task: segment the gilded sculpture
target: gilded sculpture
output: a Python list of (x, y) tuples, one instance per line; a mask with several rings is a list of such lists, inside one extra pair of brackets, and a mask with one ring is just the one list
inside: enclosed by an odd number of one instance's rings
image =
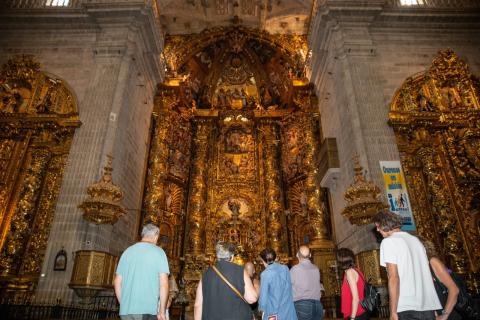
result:
[[(282, 261), (289, 262), (299, 245), (309, 242), (318, 254), (334, 260), (329, 214), (316, 168), (319, 162), (318, 153), (321, 134), (318, 121), (317, 102), (313, 89), (304, 78), (305, 68), (304, 64), (308, 51), (305, 38), (298, 36), (276, 36), (253, 30), (241, 28), (213, 29), (197, 35), (167, 36), (164, 58), (167, 66), (167, 79), (159, 88), (155, 102), (152, 137), (144, 199), (144, 220), (151, 220), (177, 229), (183, 244), (181, 250), (171, 250), (172, 242), (163, 246), (174, 266), (173, 271), (185, 279), (186, 292), (192, 298), (202, 270), (214, 261), (214, 243), (219, 240), (233, 241), (238, 245), (237, 262), (257, 260), (258, 252), (266, 246), (274, 247)], [(173, 184), (182, 196), (182, 204), (170, 213), (164, 208), (171, 207), (171, 188)], [(183, 170), (189, 173), (187, 177), (177, 174)], [(172, 171), (175, 163), (183, 167)], [(177, 136), (175, 141), (169, 140), (169, 136)]]
[(426, 72), (407, 79), (394, 97), (389, 116), (389, 123), (394, 129), (410, 194), (419, 234), (429, 239), (438, 246), (449, 264), (457, 273), (468, 275), (468, 286), (478, 289), (480, 285), (480, 252), (474, 244), (480, 242), (480, 231), (478, 227), (478, 191), (480, 187), (479, 164), (480, 166), (479, 141), (480, 106), (479, 99), (480, 87), (478, 79), (470, 73), (467, 65), (451, 49), (440, 52)]
[(87, 221), (97, 224), (115, 224), (120, 217), (125, 214), (125, 211), (119, 203), (123, 198), (123, 192), (120, 187), (114, 184), (112, 180), (112, 166), (113, 156), (107, 156), (108, 160), (101, 178), (98, 182), (91, 184), (87, 189), (88, 197), (78, 207), (84, 211), (83, 218)]
[(75, 99), (64, 81), (40, 71), (40, 65), (33, 56), (14, 56), (2, 68), (0, 72), (0, 240), (0, 263), (1, 267), (0, 286), (0, 295), (4, 296), (13, 294), (32, 293), (39, 277), (62, 177), (75, 128), (80, 125)]
[(347, 189), (344, 194), (344, 197), (347, 203), (342, 213), (352, 224), (360, 225), (369, 224), (374, 215), (380, 210), (384, 209), (388, 206), (381, 202), (380, 198), (381, 194), (380, 188), (372, 182), (366, 180), (364, 173), (359, 161), (359, 156), (357, 155), (354, 159), (354, 170), (355, 172), (354, 181)]

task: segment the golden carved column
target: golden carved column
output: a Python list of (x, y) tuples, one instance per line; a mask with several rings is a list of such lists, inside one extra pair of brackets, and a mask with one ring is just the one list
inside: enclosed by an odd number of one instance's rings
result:
[(447, 183), (442, 175), (440, 174), (441, 170), (436, 166), (440, 161), (433, 147), (423, 147), (417, 152), (422, 162), (424, 173), (427, 179), (429, 193), (432, 198), (432, 204), (438, 217), (437, 227), (439, 233), (443, 234), (445, 253), (452, 257), (453, 264), (451, 267), (457, 272), (464, 275), (466, 271), (466, 253), (463, 248), (461, 237), (458, 236), (460, 232), (454, 215), (452, 214), (455, 209), (451, 205), (451, 200), (446, 187)]
[(422, 162), (418, 157), (416, 148), (412, 150), (405, 144), (398, 144), (399, 150), (403, 152), (401, 161), (409, 191), (416, 226), (418, 234), (436, 244), (438, 232), (435, 224), (432, 224), (433, 218), (430, 209), (429, 200), (427, 194), (427, 186), (425, 183), (422, 166)]
[(318, 115), (314, 115), (310, 116), (304, 117), (303, 121), (305, 130), (305, 144), (308, 146), (305, 153), (306, 177), (305, 185), (307, 196), (307, 203), (313, 229), (313, 238), (311, 241), (311, 247), (333, 247), (330, 234), (328, 234), (327, 219), (325, 219), (325, 205), (322, 201), (322, 193), (318, 169), (318, 150), (320, 141), (318, 125)]
[(187, 228), (188, 235), (187, 252), (194, 255), (204, 253), (205, 246), (205, 242), (203, 237), (205, 229), (204, 221), (207, 189), (208, 152), (209, 139), (212, 128), (212, 123), (207, 120), (196, 120), (197, 131), (194, 140), (195, 153), (193, 158), (191, 178), (191, 189), (188, 207)]
[[(60, 191), (61, 181), (67, 160), (67, 154), (58, 154), (53, 156), (48, 165), (49, 170), (45, 176), (43, 189), (40, 198), (34, 225), (30, 230), (31, 234), (34, 234), (29, 243), (24, 256), (25, 257), (20, 270), (20, 274), (25, 275), (31, 275), (38, 278), (41, 268), (48, 240), (50, 228), (54, 215), (56, 202)], [(69, 150), (73, 131), (65, 147)]]
[(22, 178), (23, 182), (19, 194), (20, 196), (16, 204), (15, 212), (12, 218), (8, 234), (0, 255), (0, 266), (2, 270), (2, 276), (17, 275), (23, 257), (31, 230), (30, 231), (37, 208), (36, 203), (41, 193), (43, 177), (49, 161), (51, 157), (51, 152), (46, 149), (35, 149), (26, 157), (30, 158), (24, 167), (25, 173)]
[(151, 222), (158, 223), (159, 214), (162, 208), (165, 195), (165, 191), (164, 180), (168, 173), (168, 154), (169, 150), (168, 145), (168, 138), (171, 127), (171, 118), (168, 111), (158, 111), (153, 114), (152, 118), (154, 129), (149, 157), (149, 171), (147, 175), (146, 188), (146, 197), (144, 207), (146, 212), (143, 221), (143, 223)]
[(282, 222), (282, 216), (284, 209), (282, 198), (282, 194), (279, 158), (279, 146), (278, 129), (275, 123), (271, 121), (264, 121), (261, 125), (261, 129), (263, 133), (264, 141), (264, 156), (265, 178), (265, 194), (267, 221), (267, 244), (279, 254), (286, 254), (286, 252), (282, 235), (285, 234)]

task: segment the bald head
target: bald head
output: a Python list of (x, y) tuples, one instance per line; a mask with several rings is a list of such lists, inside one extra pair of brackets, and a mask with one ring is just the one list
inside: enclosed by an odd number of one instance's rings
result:
[(302, 245), (299, 249), (297, 255), (298, 258), (301, 259), (309, 259), (310, 257), (310, 250), (308, 246)]
[(247, 262), (246, 264), (245, 262), (244, 268), (247, 273), (251, 278), (253, 277), (255, 273), (255, 269), (253, 263), (251, 262)]

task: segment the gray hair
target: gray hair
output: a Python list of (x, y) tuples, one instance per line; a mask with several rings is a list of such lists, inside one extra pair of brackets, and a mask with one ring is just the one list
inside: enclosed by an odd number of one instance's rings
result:
[(219, 241), (216, 245), (216, 253), (217, 259), (222, 260), (229, 260), (233, 257), (235, 252), (235, 248), (233, 244)]
[(144, 225), (141, 233), (141, 237), (144, 238), (152, 238), (158, 235), (159, 235), (160, 231), (158, 227), (155, 225), (151, 223)]

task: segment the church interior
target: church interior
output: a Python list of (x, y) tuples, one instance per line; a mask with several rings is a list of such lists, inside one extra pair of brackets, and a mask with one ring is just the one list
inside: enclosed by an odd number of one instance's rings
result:
[(306, 243), (312, 250), (312, 260), (321, 270), (326, 318), (340, 317), (336, 305), (341, 283), (334, 252), (341, 247), (353, 249), (359, 266), (383, 294), (379, 318), (389, 318), (385, 269), (379, 265), (379, 237), (370, 217), (383, 208), (402, 215), (404, 229), (433, 242), (449, 267), (464, 278), (473, 296), (480, 297), (480, 57), (480, 2), (473, 0), (10, 0), (0, 3), (0, 305), (16, 312), (11, 318), (25, 317), (25, 307), (55, 306), (90, 312), (84, 319), (102, 312), (113, 317), (119, 312), (111, 287), (116, 265), (123, 250), (137, 241), (143, 224), (152, 222), (160, 227), (159, 245), (166, 251), (171, 271), (181, 286), (172, 315), (189, 317), (200, 275), (215, 259), (215, 242), (225, 241), (237, 244), (236, 263), (255, 262), (259, 272), (258, 255), (266, 246), (275, 249), (282, 264), (293, 265), (298, 247)]

